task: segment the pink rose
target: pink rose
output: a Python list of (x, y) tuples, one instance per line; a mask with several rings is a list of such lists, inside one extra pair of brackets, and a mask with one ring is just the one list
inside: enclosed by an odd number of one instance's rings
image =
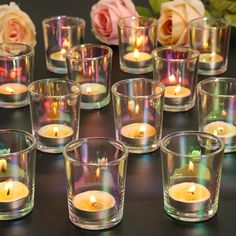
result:
[(162, 4), (160, 13), (158, 33), (158, 40), (161, 44), (166, 45), (179, 45), (187, 43), (187, 33), (188, 23), (192, 20), (196, 18), (203, 17), (205, 12), (203, 3), (199, 0), (176, 0), (168, 2)]
[(13, 2), (11, 2), (10, 5), (1, 5), (0, 8), (0, 42), (13, 42), (22, 43), (30, 46), (33, 47), (36, 45), (36, 34), (35, 27), (33, 23), (27, 14), (20, 10), (20, 8)]
[(138, 14), (135, 9), (135, 7), (132, 1), (130, 0), (101, 0), (95, 4), (92, 8), (90, 14), (91, 18), (92, 30), (95, 34), (96, 38), (105, 43), (108, 44), (118, 45), (118, 34), (117, 25), (118, 21), (121, 17), (132, 16), (138, 16)]

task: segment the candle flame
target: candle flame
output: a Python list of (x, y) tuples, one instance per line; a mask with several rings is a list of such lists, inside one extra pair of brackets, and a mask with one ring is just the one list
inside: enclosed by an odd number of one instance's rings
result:
[(5, 90), (10, 93), (14, 93), (15, 90), (11, 87), (6, 87)]
[(181, 90), (181, 86), (179, 85), (177, 85), (174, 90), (174, 94), (177, 95)]
[(173, 83), (174, 81), (175, 83), (175, 76), (174, 75), (170, 75), (169, 77), (169, 81)]
[(12, 181), (8, 181), (5, 185), (6, 195), (10, 195), (10, 192), (13, 188), (13, 182)]
[(7, 169), (7, 161), (4, 159), (0, 159), (0, 170), (1, 172), (5, 172)]
[(194, 184), (186, 191), (189, 193), (193, 194), (194, 195), (196, 188)]
[(136, 104), (135, 109), (135, 114), (139, 114), (140, 109), (138, 104)]
[(206, 49), (208, 48), (208, 42), (204, 42), (203, 46), (205, 50)]
[(89, 199), (92, 205), (92, 206), (97, 207), (98, 206), (97, 201), (95, 196), (91, 195)]
[(97, 168), (96, 171), (96, 178), (99, 178), (100, 176), (100, 168)]
[(191, 160), (189, 163), (188, 169), (190, 169), (188, 170), (193, 172), (194, 168), (194, 166)]
[(216, 131), (215, 129), (214, 133), (217, 133), (214, 135), (218, 135), (219, 133), (219, 135), (223, 133), (224, 133), (224, 127), (218, 127)]
[(146, 127), (143, 125), (141, 125), (139, 129), (139, 136), (142, 137), (143, 137), (146, 130)]
[(58, 136), (59, 128), (55, 126), (56, 127), (53, 127), (54, 136), (57, 137)]
[(133, 54), (134, 58), (134, 59), (138, 60), (138, 59), (140, 55), (138, 49), (135, 49)]
[(89, 94), (93, 93), (92, 92), (92, 89), (89, 87), (86, 88), (86, 93)]
[(145, 35), (140, 35), (142, 36), (137, 37), (136, 42), (136, 46), (139, 47), (145, 42)]

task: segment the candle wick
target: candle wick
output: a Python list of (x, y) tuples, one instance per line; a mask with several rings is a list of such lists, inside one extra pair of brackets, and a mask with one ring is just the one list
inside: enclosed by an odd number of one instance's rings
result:
[(98, 207), (98, 203), (96, 201), (91, 204), (95, 207)]
[(57, 137), (58, 136), (58, 132), (55, 132), (55, 137)]
[(8, 188), (7, 192), (7, 196), (10, 195), (10, 188)]

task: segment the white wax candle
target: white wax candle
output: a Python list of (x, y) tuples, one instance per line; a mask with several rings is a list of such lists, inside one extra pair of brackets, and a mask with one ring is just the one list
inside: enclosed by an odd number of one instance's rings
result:
[(0, 85), (0, 94), (7, 95), (16, 95), (24, 93), (26, 93), (28, 89), (26, 85), (18, 83), (8, 83)]
[(152, 58), (151, 54), (150, 53), (142, 52), (141, 52), (137, 50), (132, 51), (134, 52), (130, 52), (124, 55), (124, 60), (132, 62), (147, 62), (151, 60)]
[(54, 66), (59, 67), (65, 68), (66, 66), (66, 60), (65, 56), (66, 50), (64, 49), (60, 50), (62, 51), (52, 53), (50, 56), (51, 61)]
[(224, 60), (224, 58), (220, 55), (213, 52), (214, 53), (201, 53), (199, 59), (199, 67), (200, 69), (211, 70), (220, 68)]
[(102, 84), (98, 83), (83, 83), (85, 84), (81, 84), (82, 92), (82, 102), (98, 102), (103, 99), (106, 95), (106, 86)]

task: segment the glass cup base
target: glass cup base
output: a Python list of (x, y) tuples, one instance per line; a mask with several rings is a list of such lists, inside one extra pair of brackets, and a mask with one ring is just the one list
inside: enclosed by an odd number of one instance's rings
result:
[(217, 210), (218, 209), (211, 209), (206, 212), (204, 212), (206, 213), (201, 215), (200, 216), (199, 211), (195, 212), (182, 212), (175, 209), (171, 207), (165, 205), (164, 208), (166, 214), (175, 219), (186, 222), (198, 222), (205, 221), (211, 218), (216, 214)]
[(16, 210), (16, 209), (11, 211), (1, 212), (0, 213), (0, 221), (3, 220), (12, 220), (20, 218), (28, 214), (32, 211), (34, 204), (32, 201), (31, 203), (27, 205), (27, 206), (20, 210)]
[(126, 66), (122, 65), (120, 65), (121, 70), (127, 73), (134, 74), (144, 74), (149, 73), (153, 71), (153, 66), (151, 65), (147, 67), (143, 68), (130, 68)]
[(47, 153), (62, 153), (64, 146), (57, 147), (53, 147), (47, 146), (41, 144), (37, 144), (37, 147), (36, 147), (39, 151)]
[(198, 69), (198, 74), (205, 75), (209, 75), (209, 76), (213, 75), (217, 75), (222, 74), (227, 70), (227, 68), (225, 65), (224, 67), (217, 70), (208, 70)]
[(93, 103), (86, 103), (82, 102), (80, 103), (81, 109), (99, 109), (108, 105), (110, 101), (110, 97), (108, 95), (108, 97), (101, 101)]
[(74, 213), (70, 211), (69, 213), (69, 217), (71, 222), (78, 227), (89, 230), (100, 230), (107, 229), (113, 227), (118, 224), (121, 220), (122, 218), (122, 214), (120, 214), (117, 216), (111, 219), (109, 219), (109, 221), (104, 220), (100, 220), (90, 221), (81, 219), (74, 214)]
[(195, 102), (192, 102), (194, 103), (190, 103), (185, 105), (178, 105), (180, 106), (176, 105), (172, 105), (174, 106), (168, 105), (164, 105), (164, 111), (174, 112), (178, 112), (187, 111), (193, 108), (195, 104)]
[(28, 106), (29, 102), (28, 104), (28, 100), (23, 100), (25, 101), (15, 102), (1, 102), (0, 100), (0, 107), (5, 108), (14, 108), (12, 109), (16, 108), (20, 108), (23, 107)]
[(52, 72), (60, 74), (67, 74), (67, 68), (60, 67), (56, 67), (48, 63), (47, 65), (47, 69)]
[(140, 154), (145, 153), (149, 153), (154, 151), (158, 149), (160, 144), (158, 143), (159, 144), (154, 144), (151, 146), (138, 147), (130, 146), (126, 144), (125, 144), (127, 147), (130, 153)]

